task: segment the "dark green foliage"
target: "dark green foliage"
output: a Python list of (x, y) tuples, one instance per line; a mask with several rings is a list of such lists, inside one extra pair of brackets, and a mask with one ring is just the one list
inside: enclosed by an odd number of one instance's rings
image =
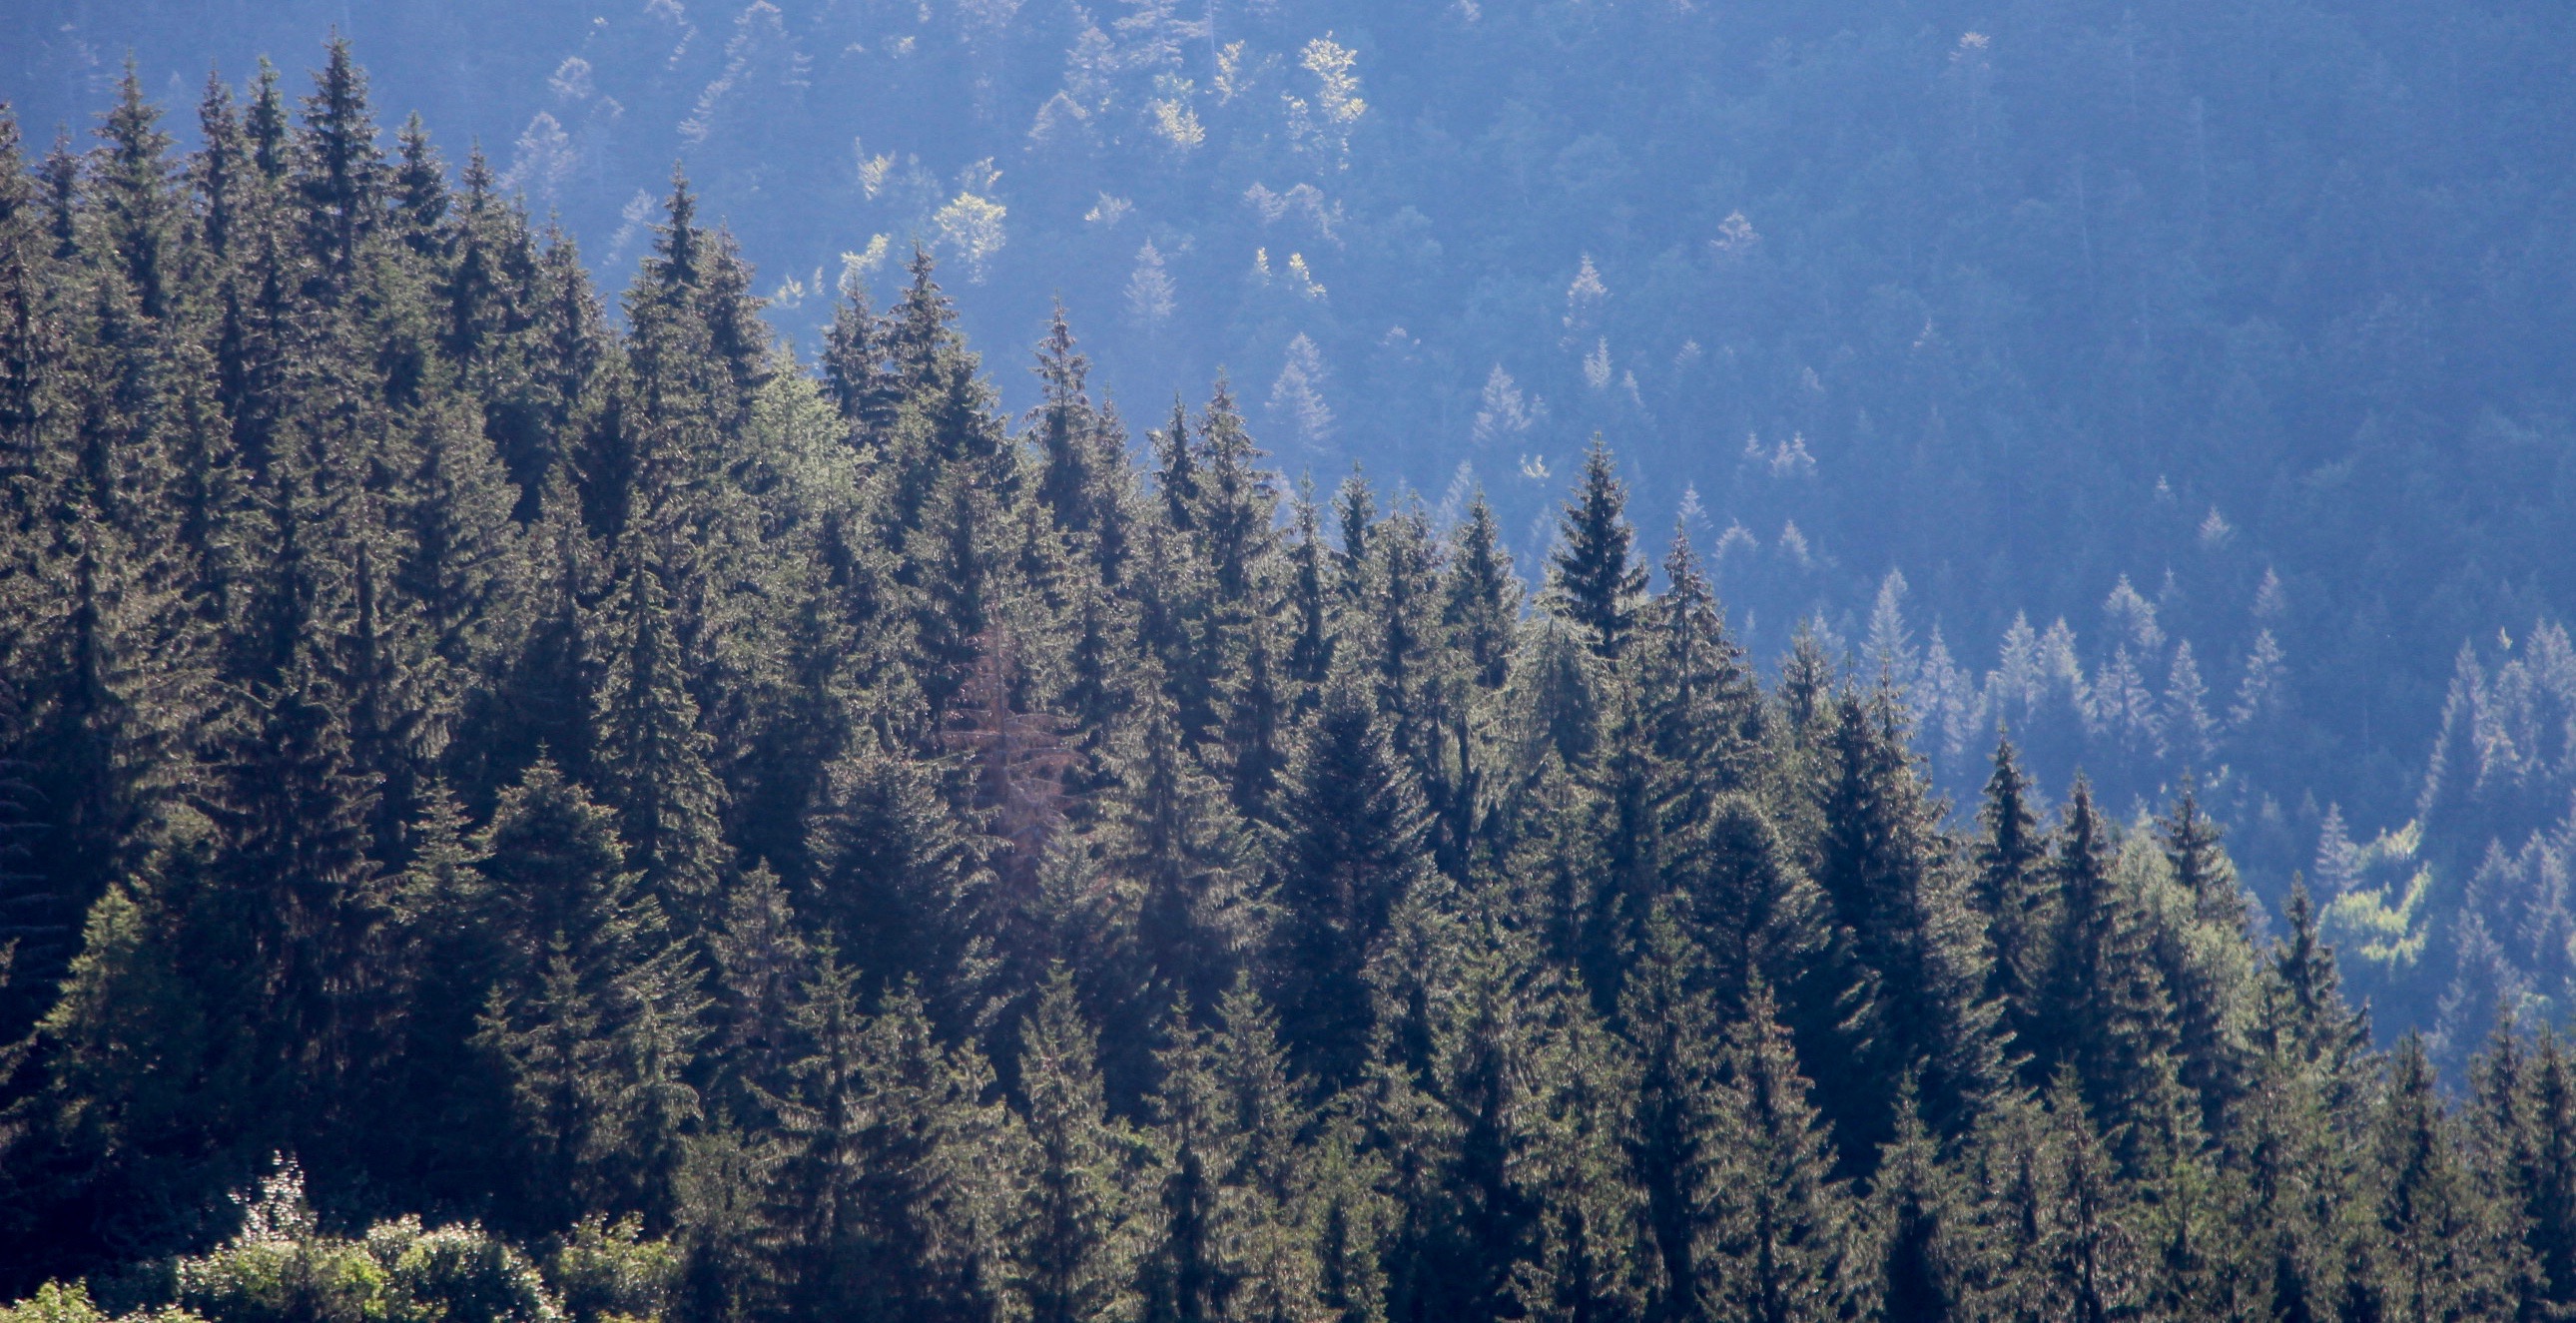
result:
[(1866, 698), (1848, 694), (1834, 701), (1819, 805), (1823, 826), (1813, 873), (1835, 923), (1850, 934), (1853, 957), (1874, 983), (1859, 1008), (1869, 1047), (1819, 1073), (1847, 1157), (1873, 1151), (1892, 1134), (1894, 1083), (1916, 1074), (1927, 1122), (1944, 1133), (1955, 1133), (2002, 1079), (1993, 1005), (1985, 995), (1987, 956), (1960, 873), (1939, 843), (1933, 806), (1906, 752), (1895, 706), (1882, 694)]
[(1646, 582), (1646, 569), (1631, 562), (1633, 532), (1624, 515), (1628, 492), (1617, 474), (1612, 454), (1597, 433), (1586, 455), (1580, 486), (1560, 515), (1559, 544), (1551, 565), (1546, 599), (1552, 609), (1586, 630), (1591, 646), (1603, 656), (1616, 656), (1624, 645)]
[(1422, 813), (1418, 792), (1389, 749), (1383, 724), (1357, 678), (1341, 672), (1329, 683), (1281, 797), (1273, 886), (1280, 915), (1271, 943), (1269, 975), (1299, 1069), (1333, 1088), (1354, 1080), (1369, 1043), (1372, 1014), (1364, 972), (1421, 865)]
[[(1751, 1319), (2554, 1317), (2576, 1298), (2576, 1091), (2559, 1041), (2498, 1038), (2455, 1108), (2413, 1045), (2382, 1070), (2301, 890), (2268, 962), (2251, 947), (2247, 898), (2194, 790), (2147, 830), (2120, 832), (2080, 783), (2055, 832), (2007, 744), (1974, 829), (1930, 792), (1899, 692), (1850, 693), (1820, 626), (1765, 691), (1686, 535), (1649, 593), (1615, 459), (1597, 443), (1564, 510), (1539, 612), (1528, 613), (1500, 514), (1476, 495), (1450, 527), (1404, 488), (1284, 492), (1225, 383), (1155, 434), (1146, 472), (1059, 313), (1036, 354), (1043, 402), (1015, 433), (924, 253), (885, 316), (852, 283), (812, 373), (772, 340), (740, 254), (680, 178), (613, 325), (567, 239), (539, 232), (478, 153), (453, 181), (417, 120), (380, 146), (362, 75), (339, 44), (297, 116), (274, 78), (207, 93), (185, 158), (129, 76), (92, 151), (29, 164), (0, 116), (0, 1247), (0, 1289), (47, 1292), (9, 1318), (64, 1323), (173, 1306), (232, 1320), (794, 1323), (828, 1319), (1318, 1323), (1503, 1318), (1649, 1323)], [(1911, 646), (1891, 613), (1882, 666)]]
[(2171, 1008), (2161, 975), (2151, 957), (2142, 900), (2116, 876), (2106, 829), (2086, 784), (2079, 781), (2069, 802), (2054, 864), (2058, 908), (2039, 994), (2044, 1009), (2034, 1017), (2028, 1070), (2036, 1080), (2071, 1079), (2080, 1090), (2084, 1107), (2104, 1128), (2122, 1136), (2149, 1113), (2157, 1074), (2174, 1044)]

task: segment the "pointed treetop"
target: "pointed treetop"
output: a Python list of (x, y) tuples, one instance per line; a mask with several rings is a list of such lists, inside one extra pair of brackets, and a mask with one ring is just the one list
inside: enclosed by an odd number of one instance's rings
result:
[(288, 165), (288, 119), (277, 68), (263, 55), (260, 59), (246, 125), (252, 141), (255, 160), (264, 174), (273, 179), (284, 176)]
[(645, 260), (646, 273), (662, 300), (675, 301), (700, 284), (703, 278), (703, 233), (696, 221), (697, 206), (682, 162), (675, 161), (670, 175), (671, 190), (665, 201), (665, 220), (655, 226), (657, 239), (653, 253)]
[(1589, 631), (1592, 648), (1603, 657), (1617, 656), (1634, 621), (1636, 602), (1646, 589), (1646, 572), (1632, 558), (1633, 531), (1624, 514), (1628, 491), (1617, 475), (1615, 458), (1598, 432), (1587, 449), (1583, 473), (1576, 491), (1560, 512), (1558, 544), (1551, 561), (1548, 598), (1554, 610)]

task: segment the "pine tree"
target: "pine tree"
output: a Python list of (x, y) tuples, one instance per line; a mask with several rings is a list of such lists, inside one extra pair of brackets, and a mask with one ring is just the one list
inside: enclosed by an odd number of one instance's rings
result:
[(1207, 1067), (1214, 1079), (1218, 1130), (1230, 1139), (1217, 1209), (1215, 1265), (1233, 1284), (1229, 1317), (1272, 1322), (1320, 1316), (1337, 1303), (1331, 1299), (1337, 1281), (1350, 1291), (1350, 1274), (1376, 1271), (1370, 1256), (1334, 1234), (1337, 1225), (1347, 1231), (1354, 1206), (1364, 1219), (1374, 1210), (1373, 1191), (1362, 1171), (1355, 1190), (1343, 1134), (1301, 1135), (1313, 1116), (1299, 1080), (1291, 1075), (1278, 1021), (1247, 972), (1219, 1003), (1219, 1025), (1209, 1041)]
[(1609, 450), (1597, 433), (1587, 453), (1579, 490), (1563, 510), (1545, 598), (1550, 607), (1587, 631), (1592, 648), (1604, 658), (1620, 654), (1635, 619), (1636, 601), (1646, 587), (1645, 569), (1631, 563), (1632, 530), (1623, 515), (1627, 494)]

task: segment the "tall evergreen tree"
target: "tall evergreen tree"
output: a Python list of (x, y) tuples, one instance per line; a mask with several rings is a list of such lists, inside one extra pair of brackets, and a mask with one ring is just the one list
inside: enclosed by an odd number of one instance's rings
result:
[(1759, 1319), (1786, 1323), (1843, 1317), (1859, 1285), (1854, 1256), (1857, 1217), (1848, 1190), (1833, 1174), (1837, 1163), (1827, 1131), (1808, 1099), (1808, 1088), (1766, 986), (1757, 984), (1740, 1024), (1730, 1032), (1722, 1070), (1721, 1133), (1726, 1146), (1702, 1197), (1718, 1207), (1699, 1252), (1711, 1268), (1699, 1290), (1706, 1317)]
[(1617, 656), (1624, 647), (1646, 584), (1646, 570), (1632, 562), (1633, 531), (1625, 518), (1626, 487), (1618, 477), (1612, 454), (1597, 433), (1586, 455), (1581, 484), (1560, 515), (1558, 544), (1551, 562), (1546, 600), (1554, 610), (1587, 631), (1592, 648), (1603, 657)]
[(721, 828), (722, 788), (708, 767), (709, 740), (699, 725), (697, 708), (682, 682), (683, 670), (660, 573), (640, 563), (630, 566), (614, 599), (605, 648), (609, 661), (594, 720), (598, 740), (596, 763), (604, 798), (617, 808), (629, 866), (667, 910), (692, 925), (710, 916), (727, 865)]
[[(329, 46), (325, 68), (316, 76), (315, 91), (302, 100), (302, 122), (294, 134), (293, 173), (305, 211), (303, 228), (306, 244), (332, 288), (345, 289), (356, 273), (361, 241), (382, 221), (385, 164), (369, 102), (367, 76), (356, 64), (347, 38), (335, 36)], [(255, 133), (267, 131), (255, 106)]]
[(2018, 753), (2008, 736), (1998, 741), (1978, 818), (1986, 830), (1977, 850), (1977, 904), (1984, 917), (1991, 959), (1988, 993), (1996, 1002), (2016, 1053), (2028, 1053), (2039, 1036), (2037, 1022), (2046, 1009), (2042, 996), (2048, 938), (2057, 921), (2056, 892), (2047, 871), (2047, 842), (2029, 798), (2032, 787), (2020, 768)]
[(1061, 971), (1049, 981), (1034, 1014), (1024, 1025), (1020, 1079), (1028, 1113), (1014, 1183), (1017, 1193), (1008, 1221), (1005, 1280), (1015, 1307), (1036, 1323), (1085, 1323), (1122, 1316), (1135, 1281), (1136, 1230), (1127, 1196), (1138, 1155), (1126, 1128), (1106, 1115), (1092, 1031), (1085, 1022), (1069, 975)]
[(2068, 802), (2053, 869), (2060, 907), (2042, 986), (2047, 1013), (2035, 1019), (2030, 1070), (2048, 1078), (2068, 1070), (2082, 1091), (2086, 1107), (2125, 1150), (2128, 1127), (2148, 1116), (2157, 1073), (2173, 1045), (2169, 999), (2151, 955), (2139, 901), (2114, 874), (2106, 828), (2094, 806), (2089, 785), (2079, 779)]
[(1391, 917), (1419, 869), (1423, 825), (1419, 794), (1393, 756), (1373, 703), (1357, 677), (1343, 670), (1330, 682), (1281, 795), (1273, 879), (1279, 915), (1268, 955), (1269, 974), (1300, 1070), (1332, 1088), (1354, 1080), (1368, 1044), (1372, 1017), (1364, 971)]
[(1823, 822), (1814, 874), (1838, 924), (1852, 933), (1854, 955), (1876, 983), (1867, 1008), (1874, 1051), (1824, 1073), (1839, 1140), (1849, 1158), (1873, 1153), (1892, 1135), (1894, 1090), (1918, 1071), (1926, 1120), (1944, 1133), (1955, 1133), (2001, 1079), (1994, 1006), (1985, 999), (1985, 953), (1959, 872), (1944, 858), (1931, 805), (1905, 751), (1892, 696), (1839, 698), (1818, 807)]

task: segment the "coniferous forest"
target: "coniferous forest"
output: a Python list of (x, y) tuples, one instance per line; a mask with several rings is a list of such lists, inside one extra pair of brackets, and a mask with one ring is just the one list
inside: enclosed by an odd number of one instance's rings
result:
[[(1099, 1320), (2552, 1319), (2576, 1312), (2576, 1062), (2550, 1026), (2518, 1023), (2504, 987), (2453, 991), (2506, 1009), (2483, 1042), (2373, 1037), (2304, 888), (2261, 920), (2190, 777), (2143, 814), (2027, 773), (2009, 737), (1981, 746), (1983, 793), (1955, 804), (1936, 787), (1915, 701), (1810, 631), (1774, 667), (1738, 645), (1693, 535), (1637, 528), (1617, 457), (1598, 439), (1563, 479), (1544, 556), (1522, 557), (1483, 495), (1438, 512), (1400, 483), (1275, 472), (1227, 379), (1129, 420), (1109, 405), (1064, 314), (989, 360), (967, 343), (928, 253), (881, 309), (849, 281), (814, 354), (776, 335), (740, 247), (675, 174), (619, 294), (473, 150), (452, 163), (417, 118), (386, 136), (345, 42), (306, 88), (267, 70), (173, 112), (129, 76), (90, 145), (37, 150), (0, 128), (0, 1291), (9, 1323), (785, 1323), (812, 1319)], [(2478, 670), (2453, 703), (2464, 725), (2524, 694)], [(1038, 406), (1005, 412), (997, 380), (1026, 372)]]

